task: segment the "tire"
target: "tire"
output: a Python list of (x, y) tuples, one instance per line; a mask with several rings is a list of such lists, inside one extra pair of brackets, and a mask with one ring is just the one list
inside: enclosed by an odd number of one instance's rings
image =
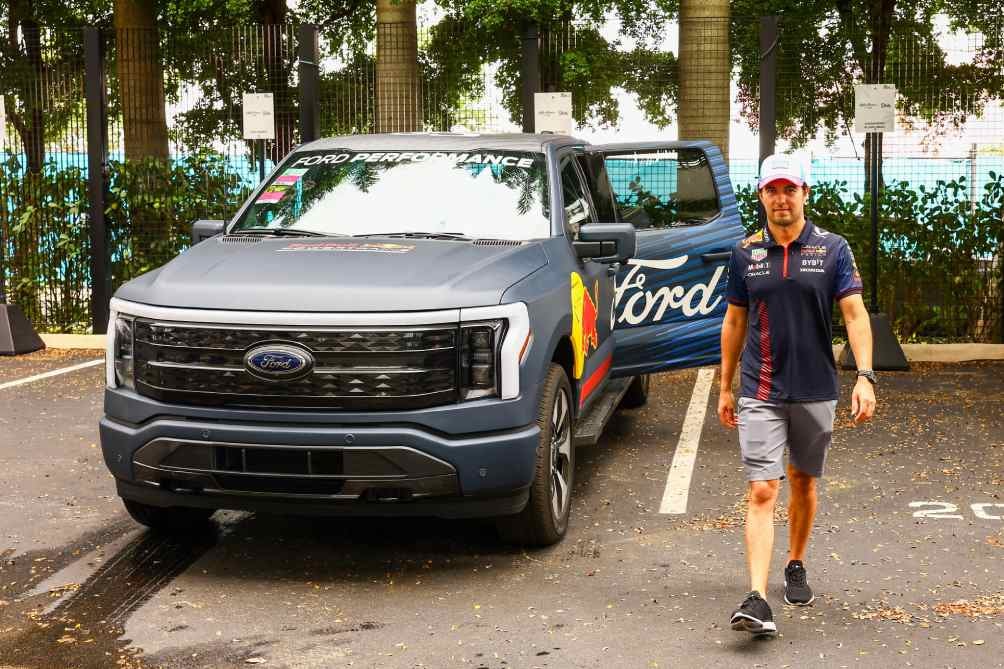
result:
[(571, 387), (562, 366), (551, 363), (544, 385), (538, 407), (537, 423), (540, 428), (539, 440), (536, 452), (535, 472), (527, 506), (518, 514), (497, 519), (498, 533), (506, 542), (525, 546), (542, 547), (555, 544), (565, 535), (569, 522), (571, 493), (574, 481), (574, 450), (572, 439), (574, 428)]
[(123, 499), (123, 503), (127, 512), (137, 522), (151, 529), (168, 533), (181, 533), (205, 528), (211, 516), (215, 513), (215, 509), (180, 507), (158, 507), (145, 504), (133, 500)]
[(647, 404), (651, 380), (651, 375), (646, 374), (635, 377), (621, 401), (621, 408), (629, 409), (640, 408)]

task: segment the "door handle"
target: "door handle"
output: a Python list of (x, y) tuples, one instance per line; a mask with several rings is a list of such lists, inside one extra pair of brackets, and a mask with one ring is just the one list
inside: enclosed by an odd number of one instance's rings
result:
[(731, 251), (726, 251), (722, 252), (715, 252), (702, 254), (701, 257), (702, 261), (707, 262), (714, 262), (728, 260), (731, 258)]

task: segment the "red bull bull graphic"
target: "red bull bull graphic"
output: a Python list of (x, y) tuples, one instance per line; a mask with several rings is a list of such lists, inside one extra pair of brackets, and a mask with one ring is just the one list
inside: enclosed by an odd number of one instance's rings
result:
[(579, 274), (572, 271), (571, 280), (572, 339), (574, 358), (574, 367), (573, 371), (575, 379), (581, 379), (585, 366), (585, 361), (591, 351), (599, 347), (599, 339), (597, 326), (599, 287), (597, 280), (594, 285), (593, 293), (586, 289)]

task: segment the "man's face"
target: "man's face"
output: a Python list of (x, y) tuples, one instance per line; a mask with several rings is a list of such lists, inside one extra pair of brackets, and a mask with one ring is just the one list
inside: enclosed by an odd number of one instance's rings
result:
[(804, 217), (804, 207), (809, 191), (808, 186), (798, 186), (788, 181), (779, 179), (766, 184), (758, 193), (760, 200), (764, 207), (768, 223), (784, 227), (795, 224)]

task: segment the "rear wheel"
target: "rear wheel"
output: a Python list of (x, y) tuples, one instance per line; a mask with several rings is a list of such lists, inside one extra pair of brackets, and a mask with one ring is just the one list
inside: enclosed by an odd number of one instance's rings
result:
[(563, 368), (551, 363), (545, 382), (538, 409), (539, 441), (536, 454), (535, 473), (526, 507), (519, 514), (498, 519), (497, 524), (500, 535), (508, 542), (530, 546), (548, 546), (560, 541), (567, 529), (570, 512), (570, 504), (574, 475), (574, 450), (572, 444), (573, 425), (571, 388)]
[(639, 408), (647, 404), (649, 392), (651, 375), (647, 374), (643, 374), (634, 378), (621, 401), (621, 407), (628, 409)]
[(180, 507), (158, 507), (145, 504), (133, 500), (123, 499), (123, 503), (128, 513), (135, 521), (152, 529), (165, 532), (177, 533), (204, 528), (210, 517), (215, 513), (215, 509)]

